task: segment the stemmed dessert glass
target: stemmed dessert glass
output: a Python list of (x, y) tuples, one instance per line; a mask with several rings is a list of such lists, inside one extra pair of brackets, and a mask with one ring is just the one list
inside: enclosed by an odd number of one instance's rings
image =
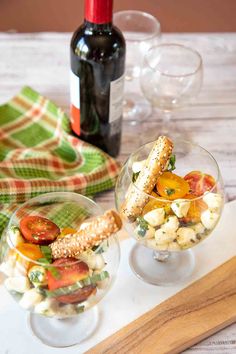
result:
[[(169, 134), (169, 124), (171, 117), (173, 111), (177, 109), (182, 108), (191, 103), (197, 96), (201, 88), (203, 75), (203, 65), (201, 56), (197, 51), (189, 47), (179, 44), (167, 43), (154, 46), (149, 49), (144, 57), (140, 78), (141, 88), (144, 95), (148, 101), (152, 104), (153, 110), (152, 115), (156, 117), (160, 116), (160, 110), (163, 123), (162, 132), (159, 131), (158, 134)], [(156, 137), (150, 137), (150, 131), (148, 138), (149, 141)]]
[[(176, 158), (176, 169), (173, 173), (183, 177), (191, 171), (189, 177), (194, 185), (201, 189), (204, 182), (209, 187), (206, 193), (195, 195), (188, 195), (176, 200), (171, 197), (173, 191), (171, 187), (167, 190), (170, 199), (159, 196), (155, 193), (147, 194), (138, 189), (135, 182), (134, 164), (142, 165), (147, 158), (155, 142), (150, 142), (142, 146), (136, 151), (132, 153), (124, 165), (117, 180), (115, 193), (117, 209), (123, 217), (123, 224), (130, 236), (135, 239), (136, 243), (131, 252), (129, 262), (134, 273), (140, 278), (149, 283), (162, 286), (175, 284), (190, 276), (195, 266), (194, 255), (191, 248), (197, 245), (211, 234), (220, 218), (224, 201), (223, 183), (218, 165), (213, 156), (206, 149), (187, 141), (175, 140), (173, 153)], [(134, 188), (138, 195), (142, 195), (146, 203), (139, 216), (134, 220), (129, 221), (123, 214), (123, 207), (130, 188)], [(186, 207), (188, 212), (181, 216), (185, 209)], [(170, 185), (174, 182), (170, 180)], [(154, 211), (154, 215), (149, 214)]]
[(151, 110), (150, 104), (146, 101), (141, 92), (139, 82), (140, 74), (143, 58), (149, 48), (159, 43), (160, 39), (160, 24), (156, 18), (150, 14), (141, 11), (131, 10), (127, 10), (114, 13), (113, 20), (114, 24), (122, 31), (126, 41), (126, 60), (125, 83), (124, 119), (128, 121), (130, 124), (134, 125), (143, 120), (150, 114)]
[[(32, 331), (43, 343), (55, 347), (68, 347), (79, 343), (92, 334), (97, 327), (99, 318), (96, 304), (104, 297), (111, 287), (115, 279), (119, 263), (120, 253), (119, 244), (115, 234), (104, 241), (95, 249), (90, 250), (77, 259), (73, 258), (66, 258), (63, 262), (48, 264), (46, 259), (39, 258), (42, 250), (41, 246), (25, 242), (19, 235), (19, 224), (23, 217), (36, 215), (47, 218), (56, 224), (60, 229), (69, 231), (79, 229), (80, 225), (89, 219), (103, 214), (103, 210), (95, 202), (84, 196), (75, 193), (65, 192), (57, 192), (40, 195), (26, 202), (13, 214), (1, 241), (1, 270), (5, 275), (5, 285), (8, 291), (24, 310), (29, 310), (29, 323)], [(52, 291), (48, 290), (50, 278), (53, 282), (65, 280), (62, 272), (66, 272), (67, 277), (71, 277), (73, 284), (68, 287), (62, 286)], [(82, 275), (86, 274), (87, 279)]]

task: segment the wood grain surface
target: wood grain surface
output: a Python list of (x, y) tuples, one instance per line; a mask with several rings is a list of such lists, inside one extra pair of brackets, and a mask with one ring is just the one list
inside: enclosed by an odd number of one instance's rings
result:
[[(204, 65), (204, 83), (200, 94), (195, 103), (173, 114), (171, 129), (173, 131), (177, 130), (191, 140), (202, 145), (214, 155), (219, 164), (225, 185), (225, 191), (229, 200), (236, 199), (236, 34), (219, 33), (211, 34), (207, 33), (201, 34), (163, 34), (163, 41), (176, 42), (192, 46), (201, 53)], [(69, 113), (69, 42), (71, 37), (71, 33), (60, 33), (14, 34), (0, 33), (0, 104), (8, 100), (20, 90), (23, 85), (29, 85), (52, 100)], [(236, 354), (236, 323), (227, 328), (210, 337), (202, 342), (186, 350), (184, 354), (208, 354), (212, 353), (227, 354)], [(121, 155), (119, 157), (119, 162), (124, 162), (132, 151), (138, 146), (143, 135), (157, 133), (160, 125), (160, 118), (157, 114), (150, 117), (145, 124), (133, 126), (124, 121)], [(114, 191), (108, 191), (97, 196), (96, 200), (105, 210), (114, 206)], [(139, 89), (139, 84), (137, 80), (134, 84), (134, 91)], [(124, 231), (121, 237), (126, 237)]]
[(140, 353), (157, 354), (173, 354), (178, 353), (198, 342), (226, 326), (236, 322), (236, 256), (213, 271), (148, 312), (120, 330), (87, 352), (90, 354), (136, 354)]

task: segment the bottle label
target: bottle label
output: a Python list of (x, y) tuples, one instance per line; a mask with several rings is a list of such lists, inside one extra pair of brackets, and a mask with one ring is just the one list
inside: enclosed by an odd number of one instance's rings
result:
[(123, 105), (124, 85), (124, 75), (113, 81), (111, 81), (110, 86), (110, 93), (109, 112), (109, 121), (110, 123), (122, 117)]
[(70, 73), (70, 100), (71, 104), (70, 107), (71, 121), (71, 125), (74, 132), (78, 135), (80, 135), (80, 81), (79, 77), (75, 75), (71, 70)]

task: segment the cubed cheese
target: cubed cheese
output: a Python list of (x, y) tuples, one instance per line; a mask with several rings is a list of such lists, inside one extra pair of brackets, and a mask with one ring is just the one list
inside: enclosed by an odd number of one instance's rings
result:
[(30, 309), (40, 303), (43, 299), (43, 295), (42, 295), (34, 288), (25, 292), (20, 301), (19, 300), (19, 305), (25, 309)]
[(153, 227), (159, 226), (159, 225), (163, 224), (165, 217), (165, 212), (164, 208), (158, 208), (149, 212), (144, 215), (144, 218), (148, 223), (150, 225)]
[(216, 211), (220, 210), (222, 206), (223, 200), (221, 195), (217, 193), (214, 193), (206, 192), (203, 197), (203, 201), (207, 204), (209, 209), (213, 211)]
[(181, 218), (186, 216), (190, 207), (190, 202), (184, 199), (176, 199), (175, 201), (171, 203), (171, 208), (173, 211), (177, 216), (177, 217)]
[(195, 242), (196, 240), (196, 234), (194, 230), (192, 228), (188, 227), (182, 227), (177, 230), (177, 241), (180, 246), (189, 246)]
[(161, 228), (155, 232), (155, 239), (157, 244), (160, 245), (171, 242), (177, 237), (176, 232), (170, 231), (166, 231)]
[(196, 234), (200, 234), (204, 233), (205, 229), (204, 225), (200, 222), (196, 224), (191, 226), (191, 227), (195, 232)]
[(220, 215), (219, 214), (215, 212), (210, 210), (211, 209), (208, 209), (203, 212), (202, 211), (201, 217), (201, 221), (204, 226), (208, 229), (213, 229), (215, 226), (218, 220)]
[[(154, 238), (155, 234), (155, 228), (149, 225), (148, 226), (147, 230), (143, 230), (140, 226), (139, 224), (134, 231), (134, 232), (137, 237), (138, 238), (145, 239), (149, 239)], [(145, 231), (144, 237), (143, 235), (144, 231)]]
[(30, 283), (27, 277), (21, 276), (17, 276), (15, 277), (10, 277), (6, 279), (4, 283), (6, 287), (9, 291), (15, 291), (21, 293), (23, 293), (30, 289)]
[(178, 229), (179, 225), (179, 222), (177, 217), (175, 216), (169, 216), (161, 227), (164, 231), (173, 232), (174, 232)]
[(180, 247), (178, 243), (176, 242), (170, 242), (168, 245), (168, 251), (172, 251), (173, 252), (181, 250), (180, 249)]
[(132, 169), (133, 173), (137, 173), (141, 171), (145, 164), (146, 160), (141, 160), (143, 161), (137, 161), (132, 164)]

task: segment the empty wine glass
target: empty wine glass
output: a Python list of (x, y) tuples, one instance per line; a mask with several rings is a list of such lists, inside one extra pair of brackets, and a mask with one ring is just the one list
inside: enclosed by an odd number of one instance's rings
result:
[[(160, 109), (163, 113), (163, 122), (162, 132), (159, 131), (157, 135), (169, 133), (169, 124), (171, 116), (171, 112), (176, 109), (186, 106), (194, 100), (198, 94), (202, 85), (203, 69), (202, 58), (198, 52), (188, 47), (178, 44), (166, 43), (168, 44), (160, 44), (149, 49), (144, 58), (141, 74), (141, 88), (144, 95), (148, 101), (152, 104), (153, 110), (153, 115), (156, 114), (155, 109)], [(148, 141), (151, 138), (157, 138), (148, 136)]]
[(144, 55), (150, 47), (157, 45), (160, 40), (160, 24), (155, 17), (145, 12), (132, 10), (122, 11), (114, 13), (113, 21), (116, 26), (122, 31), (126, 41), (126, 55), (125, 90), (124, 115), (124, 119), (127, 119), (131, 124), (135, 124), (139, 121), (144, 120), (151, 112), (150, 104), (145, 100), (141, 92), (140, 86), (138, 81), (140, 76), (140, 73)]

